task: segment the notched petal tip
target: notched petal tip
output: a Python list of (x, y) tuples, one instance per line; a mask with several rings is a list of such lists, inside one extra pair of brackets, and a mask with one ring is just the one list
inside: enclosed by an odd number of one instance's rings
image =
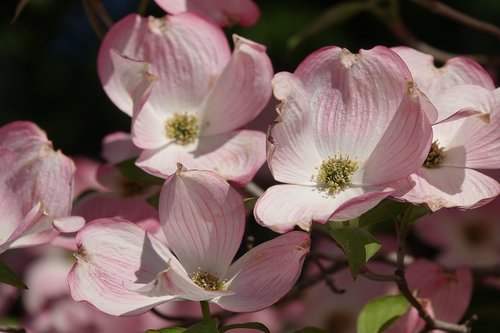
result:
[(258, 43), (240, 36), (236, 34), (233, 34), (232, 36), (235, 50), (238, 50), (245, 46), (251, 47), (257, 51), (265, 53), (267, 49), (265, 45)]
[(358, 58), (356, 54), (351, 53), (348, 49), (344, 48), (343, 48), (340, 54), (340, 61), (343, 66), (347, 69), (351, 67), (357, 60)]
[(176, 174), (177, 176), (181, 176), (181, 172), (182, 173), (186, 171), (188, 170), (183, 166), (183, 164), (179, 162), (177, 162), (176, 167), (177, 165)]
[(490, 119), (491, 119), (489, 112), (488, 114), (485, 114), (483, 113), (479, 115), (479, 119), (484, 122), (488, 124), (490, 123)]

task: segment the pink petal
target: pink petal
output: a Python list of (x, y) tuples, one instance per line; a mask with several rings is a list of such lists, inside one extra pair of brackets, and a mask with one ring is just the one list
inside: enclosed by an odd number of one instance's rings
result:
[(309, 251), (310, 245), (310, 239), (307, 233), (295, 231), (286, 234), (264, 243), (252, 249), (231, 265), (225, 277), (228, 281), (227, 288), (236, 294), (222, 297), (216, 302), (224, 309), (235, 312), (250, 312), (260, 310), (273, 304), (285, 295), (293, 286), (299, 277), (305, 257)]
[(220, 73), (228, 61), (230, 54), (229, 47), (223, 32), (219, 28), (192, 14), (186, 13), (159, 19), (151, 17), (143, 18), (135, 14), (131, 14), (115, 24), (106, 35), (99, 51), (98, 62), (98, 70), (100, 79), (105, 91), (113, 102), (125, 113), (132, 115), (133, 101), (123, 85), (120, 73), (116, 71), (111, 60), (111, 49), (115, 49), (121, 54), (129, 58), (145, 61), (151, 64), (151, 72), (159, 78), (152, 90), (150, 98), (144, 108), (151, 108), (162, 114), (186, 111), (200, 104), (212, 87), (214, 80)]
[(432, 138), (432, 129), (420, 102), (424, 98), (415, 91), (408, 91), (398, 108), (396, 113), (389, 124), (380, 140), (363, 167), (359, 172), (362, 173), (362, 184), (374, 185), (379, 184), (388, 183), (395, 180), (406, 177), (421, 166), (427, 157)]
[(68, 275), (68, 281), (72, 297), (78, 301), (87, 301), (102, 311), (114, 315), (133, 315), (142, 313), (147, 311), (156, 305), (176, 297), (164, 289), (164, 294), (151, 296), (145, 295), (131, 290), (133, 286), (140, 286), (155, 280), (160, 272), (168, 269), (185, 275), (186, 279), (189, 279), (182, 267), (166, 247), (139, 227), (127, 221), (118, 219), (101, 219), (90, 222), (78, 233), (76, 241), (79, 249), (75, 255), (78, 260)]
[(84, 226), (86, 222), (84, 218), (80, 216), (69, 216), (67, 217), (61, 218), (57, 218), (53, 221), (53, 225), (59, 232), (68, 233), (73, 233), (78, 231)]
[(229, 26), (238, 23), (244, 26), (250, 26), (255, 24), (260, 15), (260, 11), (256, 4), (250, 0), (154, 0), (158, 5), (168, 13), (175, 14), (188, 11), (204, 15), (218, 23), (221, 26)]
[(203, 136), (225, 133), (240, 128), (256, 117), (268, 103), (271, 95), (270, 83), (273, 73), (272, 65), (267, 55), (265, 46), (233, 34), (235, 47), (232, 58), (218, 79), (212, 91), (202, 107), (201, 115), (203, 119), (202, 123), (201, 134)]
[(312, 128), (308, 125), (311, 121), (311, 115), (308, 98), (302, 82), (291, 73), (282, 72), (275, 75), (272, 81), (274, 96), (282, 103), (276, 108), (279, 116), (274, 124), (270, 126), (268, 141), (268, 164), (275, 179), (282, 182), (305, 185), (315, 185), (314, 176), (317, 172), (317, 167), (321, 165), (322, 159), (315, 145)]
[(453, 323), (455, 323), (459, 321), (467, 309), (471, 299), (473, 284), (472, 276), (470, 270), (466, 268), (460, 268), (453, 273), (446, 273), (442, 267), (435, 263), (425, 260), (417, 260), (408, 267), (406, 271), (407, 278), (410, 289), (418, 291), (418, 296), (422, 298), (427, 298), (431, 300), (435, 315), (437, 319)]
[(436, 68), (434, 64), (434, 60), (432, 56), (407, 47), (395, 47), (391, 49), (398, 54), (404, 61), (409, 68), (415, 80), (420, 88), (434, 101), (434, 97), (439, 95), (440, 91), (453, 86), (467, 84), (478, 85), (492, 91), (495, 87), (490, 76), (480, 65), (469, 59), (462, 57), (453, 58), (447, 61), (444, 66), (440, 68)]
[(265, 136), (262, 132), (247, 130), (243, 130), (224, 134), (205, 137), (201, 138), (197, 147), (190, 149), (174, 143), (157, 150), (146, 150), (141, 154), (136, 163), (139, 167), (156, 176), (165, 178), (176, 171), (176, 163), (180, 163), (191, 169), (201, 169), (213, 171), (229, 181), (231, 181), (239, 185), (244, 185), (251, 181), (255, 174), (265, 161)]
[(75, 198), (76, 198), (85, 192), (91, 190), (103, 191), (107, 190), (96, 180), (97, 171), (100, 165), (101, 164), (97, 161), (86, 157), (79, 156), (75, 157), (72, 157), (76, 167), (75, 180), (75, 187), (74, 194)]
[[(2, 174), (1, 179), (3, 184), (0, 188), (0, 218), (2, 222), (0, 229), (0, 233), (3, 243), (9, 243), (16, 247), (39, 244), (48, 241), (56, 236), (57, 232), (52, 227), (52, 219), (69, 215), (73, 193), (73, 178), (75, 170), (74, 163), (59, 151), (54, 151), (51, 142), (47, 140), (45, 133), (34, 124), (29, 122), (14, 122), (0, 128), (0, 146), (6, 153), (3, 159), (8, 164), (8, 170)], [(1, 246), (5, 249), (5, 244)]]
[(442, 167), (431, 169), (422, 167), (417, 173), (412, 175), (408, 179), (400, 181), (396, 184), (397, 190), (393, 196), (418, 204), (424, 203), (428, 205), (431, 210), (435, 211), (442, 208), (447, 208), (456, 207), (464, 209), (468, 209), (478, 207), (487, 203), (496, 197), (500, 192), (500, 184), (495, 180), (487, 176), (472, 169), (468, 169), (452, 167)]
[(107, 162), (115, 164), (138, 156), (141, 150), (133, 144), (131, 135), (129, 133), (119, 132), (115, 132), (104, 136), (102, 143), (102, 156)]
[(474, 85), (461, 85), (459, 86), (455, 86), (442, 90), (439, 95), (435, 97), (432, 101), (439, 113), (439, 117), (436, 122), (439, 122), (448, 118), (457, 112), (471, 111), (488, 115), (493, 108), (495, 101), (495, 99), (491, 91), (480, 86)]
[(491, 112), (479, 115), (473, 115), (468, 117), (453, 121), (433, 125), (434, 137), (445, 149), (445, 158), (442, 164), (448, 166), (491, 169), (500, 168), (500, 95), (497, 103)]
[(245, 223), (245, 213), (242, 198), (236, 190), (214, 173), (207, 171), (199, 171), (195, 170), (187, 171), (179, 169), (176, 173), (166, 180), (161, 192), (159, 206), (160, 220), (169, 246), (190, 275), (202, 270), (222, 278), (240, 245), (243, 235)]
[(380, 188), (364, 188), (360, 187), (348, 188), (335, 195), (329, 195), (323, 191), (319, 190), (315, 187), (296, 185), (276, 185), (269, 188), (258, 200), (255, 207), (254, 214), (257, 222), (277, 232), (283, 233), (293, 229), (295, 225), (305, 230), (309, 230), (312, 222), (324, 223), (330, 219), (341, 220), (346, 220), (357, 217), (368, 210), (373, 207), (384, 198), (391, 194), (392, 190)]

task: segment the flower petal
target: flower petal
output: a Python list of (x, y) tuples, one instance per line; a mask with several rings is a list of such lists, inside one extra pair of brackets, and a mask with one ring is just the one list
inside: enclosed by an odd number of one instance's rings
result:
[(265, 52), (266, 48), (262, 45), (233, 34), (235, 47), (232, 58), (218, 79), (212, 91), (203, 104), (201, 113), (202, 119), (201, 135), (205, 136), (229, 132), (239, 128), (246, 124), (257, 116), (267, 104), (271, 95), (270, 83), (273, 75), (272, 65), (269, 58)]
[(158, 19), (153, 17), (143, 18), (136, 14), (132, 14), (117, 22), (109, 31), (105, 37), (99, 51), (98, 60), (98, 72), (103, 88), (115, 105), (127, 114), (132, 115), (133, 101), (122, 84), (120, 74), (114, 67), (111, 58), (111, 49), (115, 49), (121, 54), (129, 58), (149, 62), (151, 66), (151, 72), (159, 78), (153, 89), (145, 108), (152, 108), (161, 114), (184, 112), (200, 104), (212, 86), (214, 81), (228, 61), (230, 54), (229, 46), (221, 29), (199, 17), (188, 13)]
[(131, 135), (129, 133), (121, 132), (115, 132), (107, 135), (103, 138), (102, 143), (102, 150), (101, 154), (107, 162), (115, 164), (138, 156), (141, 150), (133, 144)]
[(260, 310), (273, 304), (286, 294), (293, 286), (299, 277), (304, 259), (310, 248), (310, 239), (307, 233), (294, 231), (266, 242), (252, 249), (231, 265), (225, 277), (228, 281), (227, 289), (236, 293), (231, 296), (225, 296), (216, 301), (224, 309), (235, 312), (250, 312)]
[(348, 188), (335, 195), (330, 195), (313, 187), (297, 185), (276, 185), (269, 188), (258, 200), (255, 207), (254, 214), (257, 222), (277, 232), (283, 233), (293, 229), (295, 225), (305, 230), (309, 230), (312, 222), (324, 223), (330, 219), (342, 220), (346, 220), (357, 217), (368, 210), (373, 207), (384, 198), (391, 194), (392, 190), (388, 189), (373, 188), (367, 189), (359, 187), (355, 188)]
[[(189, 279), (182, 267), (166, 247), (139, 227), (127, 221), (119, 219), (100, 219), (88, 223), (77, 235), (76, 243), (79, 249), (75, 255), (78, 260), (69, 273), (68, 280), (72, 297), (78, 301), (87, 301), (102, 311), (112, 315), (131, 315), (144, 313), (156, 305), (175, 298), (175, 294), (168, 293), (164, 290), (165, 294), (153, 296), (144, 295), (131, 290), (130, 286), (141, 285), (155, 280), (158, 274), (168, 268), (185, 275)], [(176, 291), (175, 285), (171, 290)]]
[(496, 197), (500, 192), (500, 184), (495, 180), (487, 176), (472, 169), (468, 169), (452, 167), (442, 167), (431, 169), (422, 167), (418, 172), (412, 175), (407, 179), (399, 181), (395, 186), (397, 190), (393, 195), (397, 198), (403, 199), (416, 204), (426, 203), (431, 210), (435, 211), (442, 208), (447, 208), (456, 207), (464, 209), (469, 209), (481, 206), (487, 203)]
[(477, 85), (490, 90), (495, 89), (494, 84), (490, 76), (480, 65), (473, 61), (464, 57), (456, 57), (448, 60), (442, 68), (436, 68), (434, 64), (434, 59), (432, 56), (408, 47), (395, 47), (391, 49), (398, 54), (404, 61), (409, 68), (415, 80), (420, 88), (434, 101), (434, 97), (438, 96), (442, 90), (453, 86), (467, 84)]
[(160, 220), (169, 246), (190, 275), (203, 270), (213, 275), (220, 277), (224, 275), (239, 247), (243, 236), (245, 222), (245, 213), (242, 198), (238, 192), (222, 179), (212, 172), (195, 170), (187, 171), (179, 169), (176, 173), (166, 180), (160, 195), (159, 208)]
[(418, 296), (422, 298), (426, 298), (430, 299), (434, 312), (436, 318), (447, 322), (454, 323), (459, 321), (467, 309), (471, 299), (473, 284), (472, 276), (470, 270), (464, 267), (458, 269), (453, 273), (448, 273), (438, 264), (425, 260), (417, 260), (407, 268), (406, 273), (408, 284), (411, 290), (418, 290)]
[(188, 11), (197, 13), (209, 17), (221, 26), (229, 26), (238, 23), (244, 26), (250, 26), (256, 23), (260, 15), (260, 11), (256, 4), (250, 0), (167, 0), (154, 0), (162, 9), (171, 14), (175, 14)]
[(421, 101), (423, 97), (419, 95), (417, 91), (410, 88), (408, 92), (404, 97), (389, 125), (368, 159), (362, 167), (360, 171), (362, 175), (361, 185), (374, 185), (388, 183), (395, 180), (407, 177), (421, 166), (427, 157), (431, 143), (432, 137), (432, 129), (428, 119), (422, 109)]
[(146, 150), (141, 154), (136, 163), (140, 167), (146, 171), (156, 176), (165, 178), (175, 172), (176, 168), (176, 163), (180, 163), (191, 169), (201, 169), (213, 171), (229, 181), (233, 182), (238, 185), (244, 185), (251, 181), (255, 174), (265, 161), (265, 136), (263, 132), (248, 130), (243, 130), (224, 134), (205, 137), (201, 138), (197, 147), (191, 150), (177, 144), (172, 143), (162, 148), (155, 150)]
[(268, 144), (268, 164), (275, 179), (282, 182), (305, 185), (316, 185), (314, 177), (317, 172), (317, 168), (323, 160), (317, 150), (313, 137), (312, 127), (307, 125), (311, 122), (311, 115), (308, 98), (303, 85), (301, 81), (291, 73), (282, 72), (275, 75), (272, 81), (274, 96), (282, 103), (276, 108), (279, 115), (276, 121), (269, 129)]

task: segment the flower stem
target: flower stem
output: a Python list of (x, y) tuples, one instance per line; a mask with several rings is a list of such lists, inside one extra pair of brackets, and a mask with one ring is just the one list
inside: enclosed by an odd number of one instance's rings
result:
[(201, 308), (203, 317), (203, 321), (206, 322), (211, 320), (211, 315), (208, 301), (200, 301)]

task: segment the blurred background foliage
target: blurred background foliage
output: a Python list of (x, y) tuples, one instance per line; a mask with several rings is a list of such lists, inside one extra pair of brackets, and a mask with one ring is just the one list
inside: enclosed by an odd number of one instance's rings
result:
[[(119, 130), (130, 131), (130, 119), (110, 102), (102, 90), (97, 76), (96, 61), (100, 40), (88, 22), (81, 0), (30, 0), (16, 21), (12, 23), (18, 0), (1, 0), (0, 7), (0, 125), (17, 120), (32, 120), (46, 131), (54, 146), (68, 155), (85, 155), (99, 159), (101, 140), (108, 133)], [(368, 49), (376, 45), (396, 46), (406, 44), (394, 30), (395, 23), (404, 24), (413, 37), (443, 51), (458, 54), (479, 54), (484, 65), (498, 83), (500, 48), (500, 38), (453, 21), (418, 5), (416, 0), (371, 0), (382, 8), (376, 16), (370, 10), (352, 11), (351, 4), (359, 5), (370, 1), (296, 0), (256, 0), (262, 12), (259, 22), (251, 28), (234, 27), (226, 30), (229, 37), (235, 33), (266, 45), (276, 71), (292, 71), (310, 53), (324, 46), (335, 45), (347, 48), (354, 52), (361, 48)], [(478, 313), (480, 318), (473, 332), (494, 332), (500, 327), (500, 292), (477, 287), (469, 313)], [(482, 21), (500, 26), (500, 0), (442, 0), (445, 4)], [(102, 0), (114, 22), (138, 9), (140, 0)], [(145, 12), (149, 15), (162, 16), (162, 12), (151, 0)], [(399, 17), (391, 16), (390, 5), (399, 3)], [(274, 119), (273, 107), (268, 107), (266, 119)], [(259, 126), (265, 131), (267, 124), (261, 122)], [(342, 10), (330, 11), (345, 6)]]

